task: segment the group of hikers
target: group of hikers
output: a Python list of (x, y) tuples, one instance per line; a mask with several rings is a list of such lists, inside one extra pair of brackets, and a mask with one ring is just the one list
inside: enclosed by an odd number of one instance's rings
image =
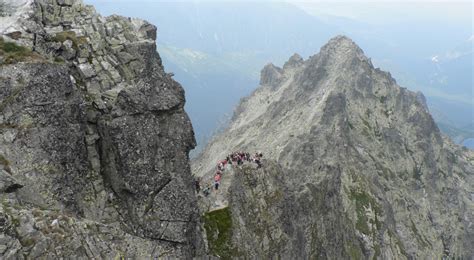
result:
[[(253, 156), (249, 153), (243, 152), (235, 152), (228, 155), (225, 159), (218, 161), (215, 174), (213, 180), (213, 186), (210, 182), (204, 189), (202, 189), (203, 194), (207, 197), (211, 191), (213, 187), (216, 192), (219, 188), (220, 184), (223, 173), (227, 167), (236, 166), (240, 166), (244, 164), (244, 162), (252, 162), (257, 164), (257, 169), (262, 167), (262, 162), (261, 162), (263, 155), (261, 152), (256, 152)], [(195, 186), (198, 193), (201, 191), (201, 178), (197, 178), (195, 181)]]

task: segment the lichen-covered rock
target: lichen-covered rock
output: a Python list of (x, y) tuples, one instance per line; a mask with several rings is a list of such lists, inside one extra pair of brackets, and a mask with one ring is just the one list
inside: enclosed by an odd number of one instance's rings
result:
[[(8, 191), (1, 196), (5, 202), (1, 210), (11, 220), (19, 219), (9, 226), (13, 231), (0, 247), (8, 257), (50, 257), (55, 248), (55, 257), (105, 258), (124, 257), (140, 258), (169, 257), (189, 258), (203, 253), (198, 210), (190, 172), (188, 153), (195, 145), (194, 135), (190, 121), (184, 110), (185, 97), (182, 87), (165, 72), (156, 49), (156, 27), (145, 21), (117, 16), (103, 17), (96, 13), (92, 6), (85, 5), (80, 1), (58, 0), (23, 0), (12, 6), (12, 18), (0, 30), (4, 41), (24, 46), (43, 59), (0, 66), (0, 152), (1, 188)], [(71, 219), (57, 239), (41, 229), (44, 225), (57, 227), (65, 224), (61, 220), (51, 219), (46, 224), (34, 216), (39, 209), (42, 213), (64, 215)], [(85, 222), (97, 227), (90, 230), (81, 227)]]
[(84, 103), (81, 95), (71, 82), (66, 67), (60, 65), (36, 63), (38, 64), (23, 64), (4, 66), (0, 66), (0, 137), (0, 154), (8, 161), (11, 175), (29, 188), (19, 190), (20, 194), (42, 206), (57, 207), (59, 202), (64, 207), (83, 215), (79, 205), (88, 190), (88, 182), (85, 177), (88, 166), (85, 142), (85, 122)]
[(79, 219), (58, 210), (49, 210), (26, 206), (18, 207), (13, 200), (8, 201), (4, 200), (1, 207), (0, 218), (0, 253), (3, 259), (17, 259), (25, 256), (32, 259), (56, 259), (62, 256), (73, 259), (111, 259), (122, 258), (141, 259), (155, 257), (163, 257), (178, 250), (185, 251), (185, 245), (169, 243), (140, 237), (132, 235), (114, 226), (85, 219)]
[(474, 187), (474, 153), (456, 145), (442, 135), (429, 113), (422, 95), (407, 90), (398, 86), (390, 74), (375, 68), (357, 45), (346, 37), (340, 36), (332, 39), (315, 55), (302, 63), (294, 56), (281, 71), (283, 80), (272, 85), (267, 81), (241, 102), (228, 128), (213, 139), (192, 165), (194, 175), (205, 176), (211, 175), (217, 161), (233, 151), (262, 151), (265, 158), (278, 163), (267, 162), (268, 166), (260, 170), (245, 169), (235, 174), (227, 195), (233, 226), (230, 247), (244, 248), (235, 253), (247, 258), (356, 259), (397, 259), (457, 257), (470, 259), (473, 255), (474, 233), (474, 202), (472, 194)]

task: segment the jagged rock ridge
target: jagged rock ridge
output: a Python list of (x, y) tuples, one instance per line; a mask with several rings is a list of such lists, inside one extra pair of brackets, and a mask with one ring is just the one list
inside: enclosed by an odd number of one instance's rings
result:
[(198, 211), (191, 179), (188, 154), (195, 144), (191, 123), (183, 108), (185, 100), (183, 88), (165, 72), (156, 49), (156, 27), (143, 20), (115, 16), (103, 17), (96, 13), (92, 6), (84, 5), (82, 1), (60, 0), (8, 0), (0, 31), (5, 42), (25, 46), (41, 59), (28, 59), (22, 56), (20, 64), (0, 58), (0, 112), (0, 194), (2, 199), (1, 214), (0, 254), (7, 259), (22, 257), (35, 258), (39, 257), (104, 258), (124, 257), (147, 258), (170, 256), (188, 258), (202, 253)]
[(282, 69), (270, 64), (263, 69), (261, 84), (249, 97), (243, 99), (235, 111), (232, 122), (224, 132), (213, 139), (203, 152), (192, 164), (193, 174), (203, 176), (212, 173), (216, 162), (232, 151), (262, 151), (270, 167), (259, 170), (246, 169), (236, 174), (227, 195), (231, 214), (232, 232), (229, 244), (232, 249), (226, 254), (253, 257), (312, 258), (324, 259), (369, 258), (388, 259), (459, 257), (468, 258), (474, 256), (472, 245), (474, 241), (474, 153), (455, 145), (441, 134), (429, 113), (421, 93), (414, 93), (398, 86), (390, 74), (374, 67), (358, 46), (347, 37), (339, 36), (330, 40), (319, 53), (304, 61), (294, 55)]

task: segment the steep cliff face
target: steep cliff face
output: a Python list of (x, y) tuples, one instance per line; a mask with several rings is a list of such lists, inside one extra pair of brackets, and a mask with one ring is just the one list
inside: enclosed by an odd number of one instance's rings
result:
[[(216, 161), (232, 151), (262, 151), (266, 158), (275, 162), (259, 171), (249, 168), (236, 173), (227, 195), (232, 226), (230, 247), (238, 249), (241, 244), (244, 250), (228, 251), (229, 254), (264, 257), (272, 256), (331, 259), (348, 258), (439, 258), (443, 256), (470, 258), (474, 253), (471, 246), (474, 242), (474, 153), (457, 146), (441, 135), (428, 110), (421, 94), (412, 92), (398, 86), (390, 74), (375, 68), (357, 45), (345, 36), (339, 36), (330, 40), (319, 53), (304, 61), (295, 54), (282, 69), (270, 64), (262, 71), (261, 86), (249, 97), (245, 98), (237, 108), (230, 126), (210, 143), (193, 164), (193, 174), (206, 177), (214, 168)], [(245, 178), (256, 180), (249, 183)]]
[[(156, 49), (156, 27), (142, 20), (113, 16), (104, 18), (95, 12), (93, 7), (85, 5), (80, 1), (57, 0), (7, 1), (6, 16), (2, 16), (2, 45), (0, 73), (0, 165), (3, 169), (1, 177), (2, 217), (5, 231), (0, 240), (0, 252), (7, 257), (29, 256), (111, 258), (116, 256), (145, 257), (169, 256), (190, 257), (202, 252), (196, 201), (191, 178), (188, 153), (196, 145), (191, 123), (183, 108), (185, 101), (183, 89), (164, 69)], [(48, 230), (58, 227), (58, 234)]]

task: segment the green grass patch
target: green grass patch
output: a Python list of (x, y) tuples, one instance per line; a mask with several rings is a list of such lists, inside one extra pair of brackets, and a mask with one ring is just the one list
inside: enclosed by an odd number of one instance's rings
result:
[(36, 239), (32, 237), (24, 237), (26, 238), (22, 238), (19, 240), (21, 245), (24, 247), (30, 247), (36, 244)]
[(24, 61), (35, 60), (45, 60), (38, 54), (33, 52), (29, 49), (23, 46), (21, 46), (11, 42), (6, 42), (1, 36), (0, 38), (0, 56), (3, 56), (3, 64), (11, 64)]
[(9, 173), (12, 174), (12, 172), (10, 166), (10, 161), (5, 158), (1, 153), (0, 156), (0, 165), (3, 165), (4, 170)]
[(60, 64), (65, 63), (65, 60), (61, 57), (57, 56), (59, 57), (55, 57), (54, 60), (55, 63), (62, 63)]
[(355, 198), (356, 204), (357, 220), (356, 224), (356, 228), (361, 232), (367, 235), (371, 234), (370, 233), (370, 229), (368, 225), (368, 219), (366, 215), (366, 209), (370, 204), (368, 197), (365, 193), (352, 193), (351, 195), (354, 200)]
[(230, 209), (227, 207), (222, 209), (210, 212), (204, 214), (203, 219), (204, 227), (206, 231), (210, 252), (213, 255), (221, 257), (223, 259), (229, 259), (237, 255), (236, 253), (236, 249), (233, 248), (231, 240), (232, 238), (232, 219)]
[(9, 166), (10, 164), (10, 163), (4, 156), (0, 154), (0, 164), (4, 166)]
[(349, 246), (349, 253), (350, 259), (354, 260), (358, 260), (363, 259), (363, 254), (358, 246), (351, 244)]
[(3, 51), (8, 52), (6, 53), (19, 52), (27, 52), (27, 48), (26, 48), (22, 46), (16, 45), (15, 43), (9, 42), (4, 42), (2, 38), (2, 47)]
[[(361, 192), (351, 191), (350, 196), (351, 200), (354, 200), (356, 204), (356, 209), (357, 217), (356, 228), (361, 232), (367, 235), (373, 235), (369, 226), (370, 225), (372, 226), (372, 230), (381, 229), (381, 224), (378, 218), (381, 212), (380, 206), (376, 203), (375, 199), (370, 196), (365, 192)], [(366, 214), (366, 208), (371, 208), (374, 212), (375, 218), (370, 220), (368, 218)]]
[(55, 35), (52, 39), (52, 41), (63, 43), (64, 42), (67, 40), (71, 40), (72, 42), (72, 47), (76, 50), (78, 50), (80, 45), (87, 44), (87, 38), (83, 36), (77, 37), (76, 33), (72, 31), (64, 31), (56, 34)]
[(12, 225), (16, 227), (20, 226), (20, 220), (17, 218), (12, 217), (11, 222)]

